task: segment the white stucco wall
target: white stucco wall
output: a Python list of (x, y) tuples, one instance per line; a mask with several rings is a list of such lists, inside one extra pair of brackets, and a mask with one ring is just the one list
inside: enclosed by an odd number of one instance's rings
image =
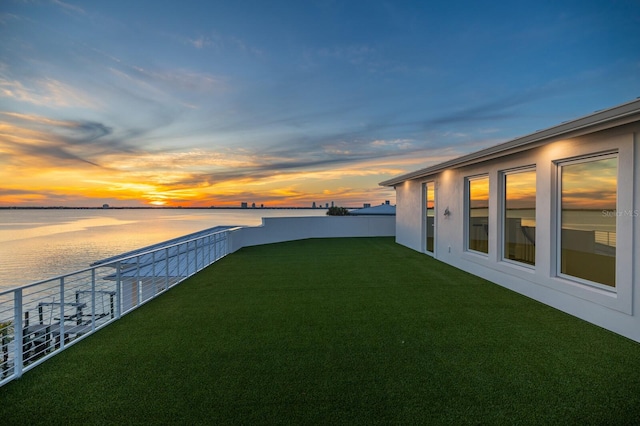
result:
[[(640, 208), (640, 124), (636, 123), (570, 139), (555, 140), (537, 148), (464, 167), (444, 171), (432, 176), (397, 184), (396, 242), (424, 253), (423, 192), (423, 182), (434, 181), (436, 189), (436, 231), (435, 258), (635, 340), (640, 342), (640, 312), (633, 306), (640, 306), (640, 221), (638, 215)], [(556, 196), (556, 161), (613, 150), (618, 152), (618, 210), (635, 213), (618, 217), (616, 260), (616, 289), (588, 285), (557, 276), (556, 265), (557, 223)], [(501, 172), (527, 166), (535, 166), (537, 172), (536, 191), (536, 268), (530, 268), (502, 260), (501, 249), (502, 234), (501, 217)], [(465, 178), (486, 173), (490, 180), (489, 255), (465, 251)], [(443, 214), (447, 206), (450, 212), (449, 217)]]
[(422, 230), (422, 215), (417, 215), (413, 213), (417, 211), (422, 212), (423, 195), (422, 194), (422, 183), (418, 181), (405, 181), (404, 183), (396, 187), (396, 242), (405, 245), (418, 251), (423, 251), (424, 238)]
[(263, 218), (262, 226), (239, 228), (230, 234), (231, 253), (243, 247), (312, 238), (361, 237), (395, 236), (395, 216), (325, 216), (323, 217), (295, 217)]

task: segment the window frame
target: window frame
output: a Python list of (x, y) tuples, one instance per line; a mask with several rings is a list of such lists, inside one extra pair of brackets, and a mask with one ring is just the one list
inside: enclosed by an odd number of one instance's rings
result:
[[(437, 187), (435, 179), (430, 179), (422, 182), (422, 187), (423, 195), (422, 200), (423, 216), (422, 214), (423, 222), (423, 249), (424, 253), (434, 257), (436, 256), (436, 246), (437, 248), (436, 238), (437, 220), (436, 199)], [(428, 225), (427, 214), (428, 210), (427, 206), (428, 198), (428, 185), (433, 184), (433, 209), (434, 213), (433, 234), (433, 250), (431, 251), (427, 250), (428, 244), (428, 237), (427, 233), (428, 229)]]
[[(619, 151), (613, 151), (603, 152), (581, 155), (581, 156), (558, 160), (554, 161), (556, 168), (556, 180), (555, 189), (556, 193), (555, 208), (555, 267), (556, 277), (565, 280), (585, 286), (611, 293), (618, 293), (620, 282), (620, 277), (618, 273), (619, 263), (619, 255), (616, 248), (615, 271), (616, 269), (615, 285), (611, 286), (571, 275), (562, 273), (562, 171), (563, 167), (572, 165), (613, 158), (617, 158), (616, 183), (616, 211), (619, 211), (620, 207), (621, 157)], [(616, 235), (619, 235), (620, 227), (620, 222), (616, 216)]]
[(534, 172), (536, 180), (535, 185), (536, 192), (535, 201), (536, 233), (538, 228), (537, 223), (537, 216), (538, 212), (537, 201), (538, 195), (537, 190), (538, 176), (538, 172), (535, 164), (503, 170), (499, 172), (500, 186), (500, 216), (499, 220), (500, 228), (499, 243), (500, 255), (500, 261), (528, 269), (535, 270), (537, 261), (537, 247), (533, 246), (536, 253), (536, 262), (533, 264), (522, 262), (512, 259), (506, 257), (506, 231), (507, 209), (507, 176), (522, 173)]
[(464, 205), (464, 250), (465, 252), (474, 254), (488, 258), (490, 253), (490, 244), (489, 231), (488, 229), (487, 242), (487, 252), (480, 251), (470, 248), (470, 231), (471, 209), (471, 182), (477, 180), (486, 179), (488, 191), (487, 200), (487, 219), (488, 225), (491, 218), (491, 210), (490, 206), (491, 200), (491, 180), (490, 175), (488, 172), (465, 177), (464, 194), (465, 194)]

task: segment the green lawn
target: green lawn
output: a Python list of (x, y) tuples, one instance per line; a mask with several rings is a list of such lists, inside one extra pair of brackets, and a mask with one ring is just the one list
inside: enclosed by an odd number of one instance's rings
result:
[(510, 424), (637, 424), (640, 419), (640, 345), (396, 244), (389, 238), (308, 240), (247, 248), (227, 257), (148, 304), (50, 360), (0, 389), (0, 424)]

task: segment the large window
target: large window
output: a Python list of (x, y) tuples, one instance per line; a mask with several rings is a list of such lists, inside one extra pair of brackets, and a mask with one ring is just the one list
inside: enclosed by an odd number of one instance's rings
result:
[(609, 155), (560, 163), (560, 262), (559, 269), (562, 274), (605, 285), (615, 287), (616, 257), (617, 193), (618, 157), (614, 155)]
[(425, 198), (425, 225), (426, 251), (430, 253), (434, 253), (435, 225), (435, 187), (434, 182), (428, 182), (424, 184)]
[(467, 249), (484, 253), (488, 253), (489, 211), (489, 178), (485, 175), (484, 177), (472, 178), (468, 178), (468, 206), (467, 219), (468, 217), (467, 230), (468, 234), (467, 239)]
[(536, 218), (536, 170), (529, 169), (522, 171), (504, 173), (504, 182), (503, 241), (503, 258), (508, 260), (515, 261), (530, 265), (535, 265), (535, 240)]

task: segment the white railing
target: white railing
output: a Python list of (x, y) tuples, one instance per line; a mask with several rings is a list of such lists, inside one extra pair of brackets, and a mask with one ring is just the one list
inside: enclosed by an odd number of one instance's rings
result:
[(0, 292), (0, 386), (20, 377), (23, 373), (45, 361), (74, 343), (112, 322), (230, 253), (229, 235), (235, 228), (212, 233), (97, 265), (86, 269), (5, 291)]
[(602, 231), (594, 231), (595, 242), (601, 244), (611, 247), (616, 247), (617, 240), (617, 236), (616, 232)]

